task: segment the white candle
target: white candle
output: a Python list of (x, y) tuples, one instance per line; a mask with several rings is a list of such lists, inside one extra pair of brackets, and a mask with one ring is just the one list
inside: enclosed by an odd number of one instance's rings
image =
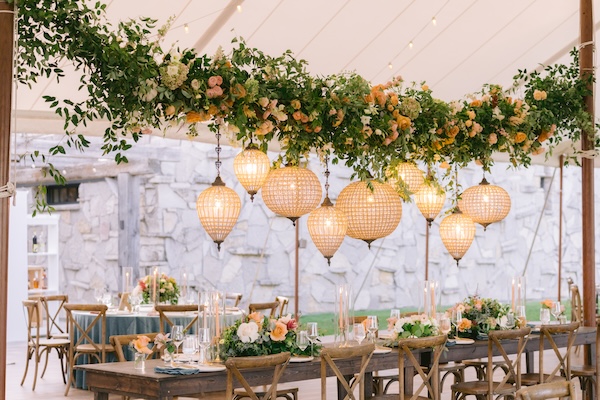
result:
[(216, 337), (219, 337), (220, 335), (220, 329), (219, 318), (220, 320), (219, 311), (219, 297), (218, 293), (215, 293), (215, 323)]
[(154, 304), (158, 303), (157, 302), (157, 286), (158, 270), (159, 269), (155, 268), (153, 274), (153, 294), (152, 292), (153, 299), (152, 299)]
[(188, 292), (187, 281), (187, 275), (184, 271), (182, 281), (183, 279), (182, 286), (182, 294), (183, 298), (187, 300), (188, 295), (187, 290)]

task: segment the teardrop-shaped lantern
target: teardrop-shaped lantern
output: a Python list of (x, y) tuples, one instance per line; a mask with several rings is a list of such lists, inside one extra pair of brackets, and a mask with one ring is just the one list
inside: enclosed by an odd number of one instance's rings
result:
[(270, 161), (266, 154), (258, 149), (257, 145), (250, 145), (234, 158), (234, 171), (237, 178), (242, 185), (250, 195), (251, 201), (253, 201), (254, 196), (263, 185), (267, 178), (270, 168)]
[(425, 184), (415, 193), (414, 198), (416, 205), (431, 227), (432, 221), (437, 217), (444, 205), (446, 198), (446, 193), (440, 188), (434, 185)]
[(285, 166), (287, 167), (271, 170), (262, 189), (262, 196), (266, 206), (275, 213), (288, 218), (294, 222), (301, 216), (310, 212), (318, 206), (322, 195), (322, 190), (320, 182), (317, 176), (311, 171), (305, 168), (294, 166)]
[(309, 214), (307, 222), (308, 230), (312, 240), (317, 248), (327, 260), (330, 266), (331, 259), (342, 243), (347, 231), (348, 221), (347, 217), (342, 211), (335, 207), (327, 196), (321, 206)]
[(482, 181), (479, 185), (468, 188), (463, 193), (459, 204), (462, 212), (469, 216), (474, 222), (482, 225), (485, 231), (489, 224), (500, 221), (508, 215), (511, 207), (511, 200), (509, 194), (502, 188), (498, 186), (489, 184), (484, 177)]
[(219, 251), (222, 243), (231, 231), (236, 223), (240, 213), (241, 207), (241, 201), (237, 193), (226, 185), (218, 175), (211, 187), (203, 191), (198, 197), (196, 205), (197, 211), (201, 224), (216, 244)]
[(475, 225), (472, 219), (458, 210), (455, 210), (452, 214), (444, 218), (440, 224), (440, 236), (443, 243), (448, 251), (456, 261), (458, 266), (459, 259), (460, 260), (472, 244), (476, 230)]
[(418, 192), (421, 187), (425, 184), (424, 176), (424, 172), (420, 169), (412, 162), (404, 162), (399, 164), (395, 167), (396, 171), (390, 173), (391, 178), (388, 181), (391, 186), (394, 187), (399, 183), (396, 179), (397, 175), (398, 180), (404, 183), (406, 189), (412, 193)]
[(368, 183), (361, 181), (351, 183), (342, 190), (338, 198), (337, 207), (341, 209), (348, 218), (348, 226), (347, 235), (354, 238), (363, 240), (369, 244), (373, 241), (391, 234), (399, 224), (402, 214), (402, 202), (395, 190), (389, 185), (372, 180)]

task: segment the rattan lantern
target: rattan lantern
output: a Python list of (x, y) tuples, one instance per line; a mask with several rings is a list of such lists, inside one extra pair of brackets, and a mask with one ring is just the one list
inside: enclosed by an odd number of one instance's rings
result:
[(415, 193), (414, 198), (416, 205), (431, 227), (432, 222), (440, 212), (444, 205), (446, 198), (446, 193), (441, 188), (434, 186), (436, 185), (424, 184), (419, 191)]
[(326, 191), (325, 198), (320, 208), (313, 211), (309, 214), (307, 224), (310, 235), (316, 247), (323, 255), (327, 260), (329, 266), (331, 263), (331, 259), (342, 243), (347, 231), (348, 221), (346, 216), (342, 211), (335, 207), (329, 198), (328, 193), (329, 185), (328, 180), (329, 174), (328, 165), (325, 172), (326, 180), (325, 187)]
[(318, 177), (311, 171), (305, 168), (294, 166), (285, 166), (287, 167), (271, 170), (262, 189), (262, 194), (263, 200), (268, 208), (275, 213), (288, 218), (294, 223), (299, 217), (312, 211), (318, 206), (322, 195), (322, 189)]
[(406, 189), (412, 193), (417, 193), (424, 184), (424, 172), (417, 167), (414, 163), (410, 162), (405, 162), (397, 165), (395, 169), (396, 169), (396, 173), (391, 173), (391, 177), (388, 182), (392, 187), (396, 187), (398, 184), (398, 182), (395, 177), (396, 177), (406, 185)]
[(456, 209), (452, 214), (444, 218), (440, 224), (440, 236), (444, 245), (448, 251), (456, 261), (458, 266), (459, 259), (460, 260), (472, 244), (476, 230), (473, 220), (468, 216)]
[(263, 185), (267, 178), (270, 168), (270, 161), (266, 154), (259, 150), (257, 146), (251, 144), (234, 158), (234, 171), (237, 178), (242, 185), (250, 195), (251, 201), (253, 201), (254, 196)]
[(348, 218), (348, 228), (347, 235), (354, 238), (363, 240), (369, 244), (369, 249), (372, 241), (386, 236), (393, 232), (399, 224), (402, 214), (402, 203), (400, 197), (390, 185), (374, 181), (366, 182), (360, 181), (351, 183), (342, 190), (338, 198), (337, 205)]
[(217, 245), (220, 252), (221, 244), (231, 231), (236, 223), (240, 213), (241, 207), (241, 201), (237, 193), (233, 190), (225, 186), (220, 176), (220, 165), (221, 167), (220, 154), (221, 150), (220, 143), (220, 133), (217, 129), (217, 148), (216, 146), (217, 160), (215, 163), (217, 171), (217, 176), (211, 187), (205, 190), (198, 196), (196, 205), (198, 216), (202, 225), (209, 235)]
[(489, 224), (500, 221), (508, 215), (511, 207), (511, 200), (509, 194), (502, 188), (498, 186), (489, 184), (485, 177), (480, 184), (469, 188), (465, 190), (459, 203), (461, 211), (469, 216), (474, 222), (482, 225), (485, 231)]

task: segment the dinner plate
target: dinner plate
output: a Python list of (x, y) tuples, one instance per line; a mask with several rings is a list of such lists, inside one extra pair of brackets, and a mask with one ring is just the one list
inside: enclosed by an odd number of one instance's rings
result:
[(197, 369), (201, 372), (216, 372), (226, 370), (226, 366), (219, 364), (201, 364), (197, 366)]
[(289, 359), (291, 363), (295, 363), (308, 362), (313, 360), (315, 358), (312, 356), (293, 356)]
[(455, 338), (454, 340), (457, 345), (466, 345), (473, 344), (475, 341), (473, 339), (467, 338)]
[(391, 348), (387, 347), (377, 346), (375, 349), (373, 354), (384, 354), (389, 353), (393, 350)]

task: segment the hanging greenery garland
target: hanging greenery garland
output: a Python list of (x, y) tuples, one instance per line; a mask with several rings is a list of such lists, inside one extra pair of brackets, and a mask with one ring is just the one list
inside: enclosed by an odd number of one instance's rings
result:
[[(420, 161), (428, 165), (445, 162), (463, 166), (472, 161), (480, 162), (485, 170), (490, 170), (493, 152), (506, 152), (513, 166), (530, 165), (531, 155), (543, 152), (542, 142), (547, 140), (551, 148), (564, 139), (579, 141), (582, 127), (595, 132), (594, 122), (585, 109), (583, 97), (590, 94), (586, 82), (580, 78), (576, 51), (572, 52), (573, 64), (548, 66), (543, 73), (520, 71), (515, 77), (515, 86), (523, 86), (524, 98), (511, 98), (511, 92), (496, 85), (486, 85), (480, 92), (465, 99), (448, 103), (435, 98), (427, 85), (406, 85), (399, 76), (389, 83), (374, 86), (355, 73), (317, 77), (307, 73), (305, 61), (295, 59), (290, 51), (273, 58), (237, 39), (232, 54), (198, 55), (192, 50), (164, 52), (159, 45), (170, 26), (155, 29), (155, 21), (149, 19), (121, 22), (115, 28), (107, 22), (104, 3), (91, 4), (74, 0), (19, 0), (19, 60), (17, 73), (20, 83), (31, 84), (41, 77), (65, 76), (58, 66), (63, 59), (70, 60), (81, 74), (81, 89), (88, 95), (81, 101), (44, 96), (51, 109), (64, 118), (68, 146), (82, 149), (88, 146), (86, 139), (77, 133), (77, 127), (90, 121), (105, 118), (112, 123), (104, 132), (104, 154), (114, 153), (116, 162), (128, 161), (124, 153), (146, 131), (184, 125), (192, 136), (197, 134), (197, 123), (215, 120), (221, 117), (230, 135), (243, 144), (253, 141), (266, 151), (269, 141), (277, 140), (284, 151), (280, 160), (293, 165), (313, 151), (330, 154), (333, 164), (341, 161), (354, 170), (359, 179), (384, 178), (389, 166), (399, 160)], [(65, 146), (58, 145), (49, 150), (51, 154), (65, 153)], [(49, 171), (58, 182), (64, 178), (50, 165)], [(600, 147), (600, 142), (594, 138), (595, 148)]]

